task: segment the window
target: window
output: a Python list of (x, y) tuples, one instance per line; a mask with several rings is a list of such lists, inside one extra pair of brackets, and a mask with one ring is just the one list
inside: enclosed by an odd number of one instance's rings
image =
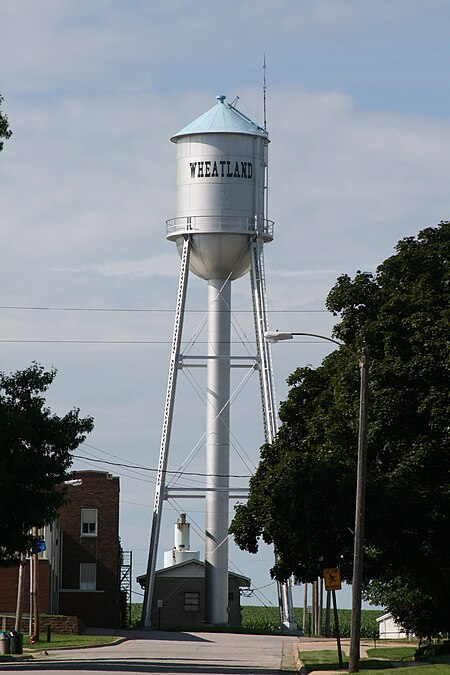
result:
[(81, 509), (81, 536), (90, 536), (95, 537), (97, 536), (98, 514), (98, 509)]
[(96, 590), (96, 571), (97, 567), (96, 563), (80, 563), (80, 590)]
[(199, 612), (200, 597), (200, 593), (196, 592), (184, 592), (184, 611), (195, 612)]

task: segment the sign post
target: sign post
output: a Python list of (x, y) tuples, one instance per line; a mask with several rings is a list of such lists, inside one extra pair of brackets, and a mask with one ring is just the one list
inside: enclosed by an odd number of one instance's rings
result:
[(332, 592), (333, 607), (334, 615), (334, 620), (336, 632), (337, 643), (339, 663), (339, 668), (343, 670), (343, 665), (341, 643), (336, 598), (336, 590), (341, 590), (341, 580), (339, 568), (327, 568), (323, 570), (325, 589)]

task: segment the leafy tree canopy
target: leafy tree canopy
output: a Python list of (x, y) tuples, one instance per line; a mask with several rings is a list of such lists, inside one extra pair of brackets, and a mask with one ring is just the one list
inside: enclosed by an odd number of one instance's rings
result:
[[(387, 606), (404, 625), (422, 635), (450, 629), (450, 546), (449, 415), (450, 221), (398, 242), (395, 254), (380, 265), (375, 274), (358, 271), (353, 280), (347, 275), (340, 276), (327, 298), (327, 308), (341, 318), (332, 333), (356, 354), (365, 346), (370, 354), (368, 452), (364, 566), (368, 597)], [(230, 529), (239, 547), (255, 553), (260, 539), (274, 544), (280, 559), (271, 572), (281, 580), (293, 574), (301, 581), (311, 581), (326, 567), (340, 566), (343, 578), (351, 582), (352, 572), (359, 392), (358, 360), (345, 348), (340, 348), (325, 358), (318, 368), (300, 367), (289, 377), (290, 392), (280, 408), (281, 426), (274, 444), (263, 448), (259, 467), (251, 482), (248, 503), (238, 506)], [(417, 608), (422, 607), (423, 622), (410, 623), (413, 613), (404, 609), (413, 597)]]
[[(7, 115), (3, 114), (0, 108), (0, 139), (8, 139), (12, 136), (12, 132), (9, 127), (8, 119)], [(0, 140), (0, 152), (3, 148), (4, 142)], [(0, 107), (4, 99), (0, 94)]]
[(30, 529), (50, 523), (55, 518), (58, 508), (64, 503), (64, 493), (56, 487), (68, 478), (68, 470), (72, 462), (71, 454), (83, 441), (87, 433), (93, 429), (93, 420), (89, 417), (81, 418), (78, 409), (73, 409), (61, 417), (52, 413), (45, 403), (44, 394), (55, 378), (56, 370), (45, 371), (43, 367), (34, 363), (27, 369), (10, 374), (0, 373), (0, 514), (0, 565), (16, 562), (20, 554), (30, 551), (33, 541)]

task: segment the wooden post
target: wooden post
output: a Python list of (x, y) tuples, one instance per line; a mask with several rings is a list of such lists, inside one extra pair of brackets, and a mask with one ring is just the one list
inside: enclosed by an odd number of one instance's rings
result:
[(326, 604), (326, 608), (325, 629), (325, 637), (329, 638), (331, 633), (330, 627), (331, 611), (331, 591), (327, 591)]
[(24, 605), (24, 583), (25, 579), (24, 560), (21, 555), (18, 571), (17, 599), (16, 606), (15, 627), (15, 631), (21, 633), (22, 631), (23, 603)]

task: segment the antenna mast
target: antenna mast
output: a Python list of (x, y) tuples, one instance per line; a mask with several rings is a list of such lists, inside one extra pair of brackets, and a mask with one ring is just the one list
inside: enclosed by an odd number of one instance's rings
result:
[(267, 129), (266, 106), (266, 88), (267, 90), (266, 83), (266, 59), (265, 54), (264, 52), (263, 65), (263, 108), (264, 128), (265, 132)]
[[(268, 147), (267, 142), (264, 150), (265, 158), (265, 165), (264, 188), (264, 219), (268, 218), (269, 199), (268, 190), (269, 177), (268, 158)], [(266, 57), (264, 52), (263, 61), (263, 121), (264, 131), (267, 132), (267, 116), (266, 93), (267, 86), (266, 85)]]

